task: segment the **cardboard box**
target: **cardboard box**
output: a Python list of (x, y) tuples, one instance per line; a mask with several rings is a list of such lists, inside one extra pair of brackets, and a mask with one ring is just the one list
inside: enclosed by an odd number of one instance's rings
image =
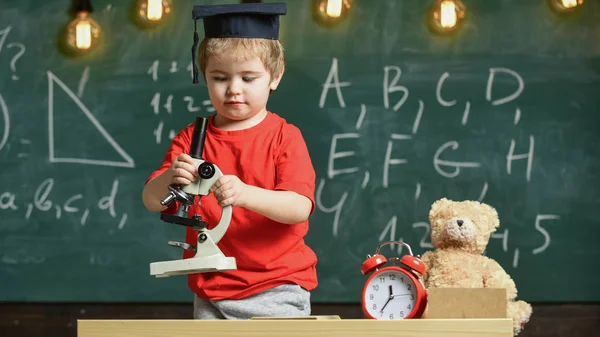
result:
[(502, 288), (432, 288), (427, 290), (428, 296), (428, 303), (425, 318), (507, 318), (507, 296), (506, 289)]

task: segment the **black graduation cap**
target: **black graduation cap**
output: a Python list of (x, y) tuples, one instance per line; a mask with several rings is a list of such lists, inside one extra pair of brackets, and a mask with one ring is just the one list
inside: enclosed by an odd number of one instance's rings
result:
[(192, 15), (194, 22), (194, 43), (192, 48), (193, 68), (193, 83), (198, 83), (198, 72), (196, 56), (198, 41), (199, 41), (196, 23), (198, 19), (203, 19), (205, 36), (209, 38), (259, 38), (277, 40), (279, 36), (279, 15), (285, 15), (287, 10), (287, 5), (284, 3), (245, 3), (241, 4), (207, 5), (197, 5), (193, 7)]

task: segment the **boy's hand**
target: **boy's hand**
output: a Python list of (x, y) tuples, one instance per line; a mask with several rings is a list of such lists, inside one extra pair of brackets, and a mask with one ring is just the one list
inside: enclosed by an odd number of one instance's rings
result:
[(187, 185), (193, 182), (196, 178), (198, 174), (197, 169), (194, 162), (192, 158), (187, 154), (182, 153), (174, 159), (172, 163), (170, 168), (172, 175), (171, 184), (176, 184)]
[(233, 175), (225, 175), (220, 177), (211, 188), (211, 192), (212, 191), (219, 202), (219, 205), (223, 207), (230, 205), (233, 206), (242, 206), (244, 193), (246, 189), (247, 185), (240, 180), (237, 176)]

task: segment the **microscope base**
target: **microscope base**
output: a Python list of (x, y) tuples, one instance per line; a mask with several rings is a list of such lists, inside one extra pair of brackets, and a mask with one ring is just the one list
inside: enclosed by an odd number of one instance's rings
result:
[(158, 278), (189, 274), (208, 272), (233, 270), (237, 269), (235, 257), (226, 257), (223, 255), (213, 255), (209, 256), (197, 257), (179, 260), (156, 262), (150, 264), (150, 273)]

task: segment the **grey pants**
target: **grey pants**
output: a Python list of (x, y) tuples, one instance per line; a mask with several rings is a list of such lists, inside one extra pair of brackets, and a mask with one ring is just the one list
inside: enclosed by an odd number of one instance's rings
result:
[(288, 317), (309, 316), (311, 312), (310, 299), (310, 292), (297, 285), (285, 284), (242, 299), (234, 300), (223, 300), (213, 301), (202, 299), (197, 296), (194, 299), (194, 319), (202, 319), (206, 320), (215, 319), (249, 319), (253, 317)]

